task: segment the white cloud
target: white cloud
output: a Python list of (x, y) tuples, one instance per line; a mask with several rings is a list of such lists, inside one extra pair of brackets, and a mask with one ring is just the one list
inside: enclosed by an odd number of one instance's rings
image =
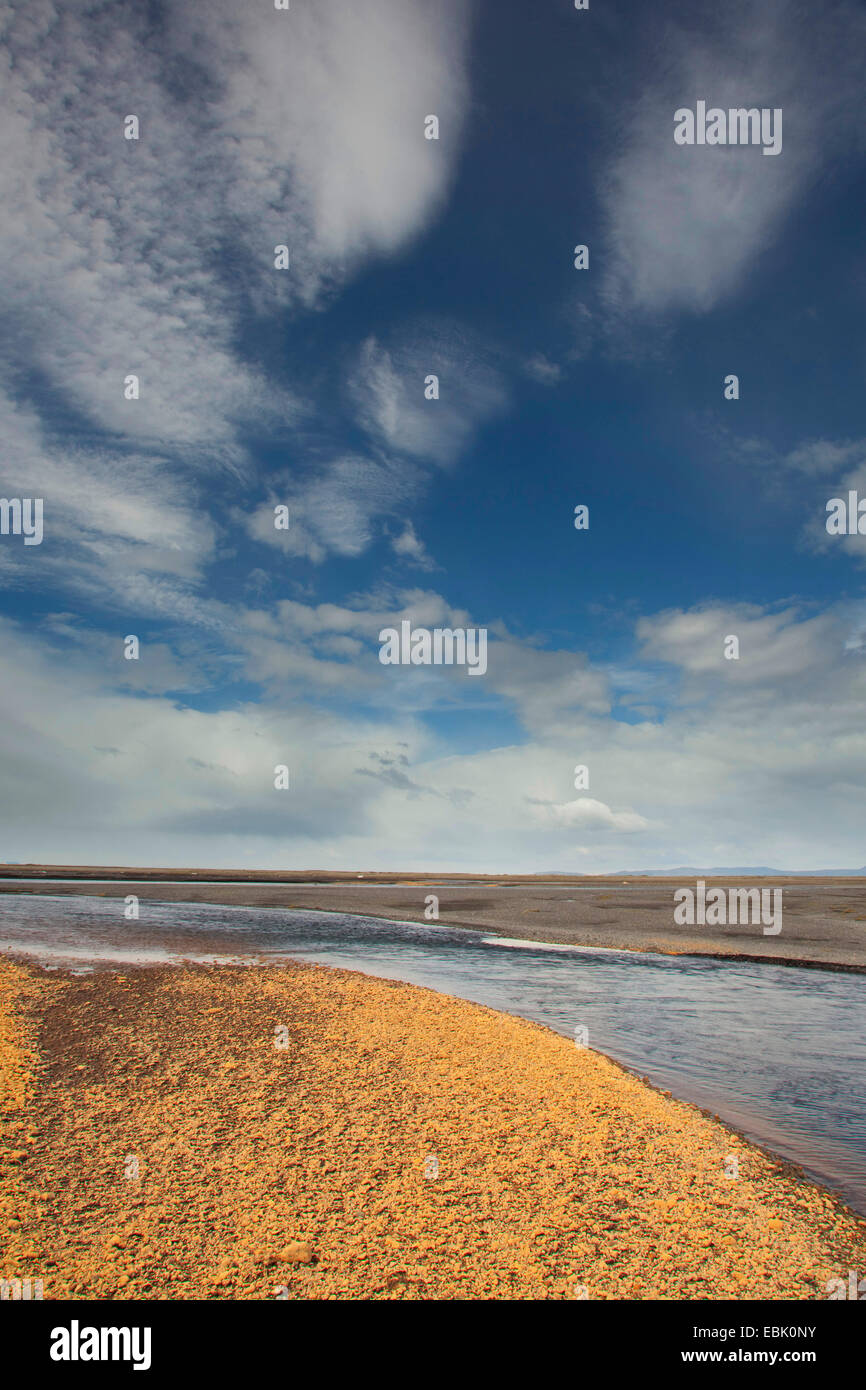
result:
[[(306, 414), (297, 391), (243, 356), (237, 341), (250, 316), (324, 303), (365, 258), (397, 249), (428, 225), (447, 193), (458, 157), (466, 100), (466, 56), (470, 7), (454, 0), (371, 0), (357, 14), (336, 0), (279, 13), (266, 5), (242, 10), (225, 0), (198, 7), (174, 1), (156, 11), (120, 0), (112, 6), (57, 6), (48, 0), (8, 5), (3, 17), (0, 102), (5, 141), (0, 186), (4, 226), (0, 294), (15, 337), (0, 370), (8, 384), (4, 424), (28, 446), (4, 455), (4, 481), (35, 462), (41, 486), (54, 501), (55, 546), (62, 533), (73, 548), (70, 582), (143, 591), (142, 575), (160, 573), (164, 607), (184, 607), (184, 585), (197, 582), (214, 545), (214, 526), (194, 507), (193, 482), (228, 474), (249, 483), (255, 470), (245, 440), (296, 426)], [(389, 509), (396, 469), (383, 460), (338, 458), (300, 491), (311, 517), (290, 540), (315, 559), (328, 552), (357, 555), (369, 541), (371, 517)], [(41, 382), (30, 412), (10, 402), (29, 375)], [(293, 265), (285, 275), (273, 269), (273, 247), (289, 242)], [(423, 139), (423, 119), (431, 110), (440, 116), (441, 141)], [(124, 379), (131, 373), (140, 378), (140, 400), (124, 399)], [(140, 117), (140, 140), (122, 138), (127, 114)], [(110, 566), (102, 576), (76, 544), (82, 534), (91, 559)], [(51, 425), (62, 431), (63, 448), (45, 434)], [(177, 575), (177, 593), (169, 595), (169, 574)]]
[[(866, 562), (866, 536), (857, 531), (854, 535), (846, 534), (832, 534), (827, 531), (827, 522), (831, 515), (827, 508), (828, 503), (841, 500), (845, 505), (844, 525), (856, 525), (863, 519), (858, 513), (853, 520), (849, 514), (849, 492), (857, 493), (857, 504), (866, 498), (866, 458), (858, 466), (847, 472), (835, 483), (826, 485), (820, 503), (804, 528), (804, 537), (809, 548), (816, 552), (845, 554), (862, 563)], [(864, 456), (861, 448), (860, 454), (861, 460)], [(832, 510), (835, 517), (837, 508)]]
[[(780, 681), (796, 678), (798, 682), (823, 683), (828, 666), (832, 666), (844, 644), (842, 619), (838, 613), (829, 612), (808, 618), (792, 607), (772, 613), (750, 604), (724, 605), (713, 604), (686, 610), (672, 610), (639, 621), (636, 628), (644, 659), (671, 663), (687, 675), (717, 684), (723, 681), (746, 686), (773, 686)], [(730, 635), (738, 637), (739, 659), (725, 657), (725, 642)]]
[[(372, 0), (357, 15), (335, 0), (283, 14), (264, 7), (243, 10), (222, 0), (204, 7), (169, 4), (163, 41), (149, 34), (140, 7), (120, 3), (105, 11), (65, 9), (37, 0), (8, 14), (3, 95), (4, 306), (19, 318), (18, 348), (28, 347), (55, 384), (103, 427), (127, 436), (203, 446), (235, 458), (234, 427), (241, 418), (285, 417), (293, 402), (274, 398), (263, 378), (240, 361), (232, 343), (244, 289), (266, 313), (288, 296), (310, 301), (370, 253), (394, 249), (425, 225), (446, 191), (459, 146), (465, 95), (466, 7), (453, 0)], [(437, 144), (423, 140), (423, 118), (432, 102), (440, 115), (444, 136)], [(292, 241), (293, 269), (283, 275), (273, 269), (273, 246)], [(128, 371), (142, 374), (142, 401), (124, 402), (121, 383)], [(141, 118), (141, 139), (123, 140), (122, 120), (131, 110)], [(225, 263), (229, 244), (244, 261), (240, 275)]]
[[(153, 686), (161, 677), (175, 689), (200, 689), (211, 657), (196, 649), (142, 655), (141, 685), (131, 691), (115, 637), (98, 654), (92, 639), (78, 643), (62, 614), (46, 636), (3, 622), (0, 637), (14, 679), (0, 689), (0, 766), (7, 791), (0, 816), (8, 859), (302, 866), (437, 867), (484, 870), (607, 869), (681, 863), (771, 863), (783, 868), (856, 867), (862, 862), (862, 785), (866, 774), (864, 614), (831, 611), (814, 619), (738, 610), (750, 660), (764, 660), (762, 680), (722, 679), (693, 653), (708, 634), (706, 612), (648, 617), (643, 637), (656, 633), (683, 681), (664, 692), (664, 718), (629, 724), (599, 709), (579, 708), (499, 746), (455, 753), (451, 740), (440, 741), (424, 717), (429, 699), (413, 707), (404, 681), (417, 688), (429, 673), (380, 667), (372, 628), (395, 609), (286, 603), (271, 611), (232, 615), (244, 679), (268, 676), (262, 702), (213, 711), (181, 707)], [(477, 739), (485, 741), (498, 708), (486, 678), (453, 687), (477, 705)], [(419, 593), (404, 598), (431, 625), (449, 610), (439, 595)], [(273, 790), (273, 766), (285, 762), (292, 768), (294, 799)], [(572, 772), (579, 761), (590, 769), (587, 795), (575, 797)], [(329, 706), (315, 705), (325, 688)]]
[[(338, 0), (322, 0), (281, 15), (266, 7), (240, 8), (229, 0), (212, 0), (206, 9), (182, 4), (170, 8), (170, 39), (195, 62), (204, 61), (221, 82), (212, 107), (220, 128), (231, 134), (231, 160), (237, 172), (230, 195), (233, 210), (247, 220), (251, 208), (268, 212), (267, 225), (288, 230), (305, 296), (311, 297), (365, 255), (392, 250), (420, 231), (437, 209), (447, 191), (460, 144), (467, 99), (466, 54), (471, 6), (456, 0), (371, 0), (358, 10)], [(440, 141), (424, 140), (424, 119), (431, 112), (440, 118)]]
[[(409, 336), (385, 346), (372, 336), (363, 343), (350, 388), (360, 422), (375, 444), (390, 452), (445, 465), (452, 464), (480, 424), (506, 407), (506, 394), (499, 374), (456, 325), (419, 324)], [(431, 374), (439, 378), (439, 399), (425, 398), (425, 382)]]
[[(362, 554), (382, 532), (387, 521), (404, 518), (403, 529), (392, 547), (424, 569), (434, 568), (404, 513), (429, 488), (434, 468), (452, 466), (482, 425), (506, 407), (506, 392), (499, 372), (457, 324), (427, 323), (393, 336), (387, 347), (371, 336), (361, 345), (348, 378), (347, 394), (355, 428), (367, 434), (367, 452), (335, 453), (309, 468), (271, 474), (269, 500), (245, 515), (237, 510), (236, 517), (255, 539), (320, 565), (331, 554), (353, 557)], [(291, 524), (288, 530), (275, 530), (273, 506), (281, 502), (290, 505)], [(439, 377), (439, 399), (425, 398), (425, 380), (432, 374)]]
[(614, 811), (603, 802), (587, 797), (564, 803), (533, 803), (533, 812), (542, 823), (562, 827), (589, 830), (597, 828), (631, 833), (644, 830), (651, 824), (646, 818), (632, 811)]
[(391, 547), (397, 555), (419, 568), (427, 570), (435, 569), (436, 565), (427, 551), (423, 541), (417, 535), (411, 520), (407, 520), (401, 533), (391, 539)]
[(26, 573), (31, 586), (61, 585), (98, 594), (121, 591), (139, 575), (173, 576), (180, 586), (196, 582), (215, 549), (216, 529), (198, 499), (194, 484), (179, 477), (159, 455), (65, 447), (45, 436), (39, 418), (31, 408), (13, 401), (0, 388), (0, 415), (4, 423), (3, 487), (5, 494), (42, 498), (44, 506), (44, 538), (41, 547), (5, 552), (13, 572)]
[(814, 476), (836, 472), (855, 461), (859, 464), (866, 462), (866, 440), (850, 440), (837, 442), (823, 439), (809, 440), (791, 451), (779, 461), (783, 467)]
[(543, 385), (554, 385), (562, 378), (562, 369), (559, 364), (548, 359), (544, 354), (539, 352), (527, 359), (523, 365), (524, 372), (534, 380)]
[[(233, 513), (254, 539), (282, 550), (289, 556), (304, 556), (319, 565), (331, 554), (354, 557), (366, 550), (375, 537), (375, 522), (400, 510), (420, 492), (423, 477), (414, 466), (356, 454), (342, 454), (299, 479), (287, 473), (270, 479), (271, 494), (268, 501), (246, 515), (239, 508)], [(290, 524), (288, 529), (276, 529), (274, 523), (274, 505), (280, 503), (290, 506)]]
[[(737, 289), (745, 276), (772, 247), (786, 215), (809, 190), (819, 168), (848, 158), (862, 142), (859, 122), (859, 64), (864, 28), (863, 11), (843, 1), (814, 9), (804, 27), (799, 9), (787, 0), (772, 0), (758, 9), (739, 0), (720, 11), (717, 6), (690, 7), (687, 22), (651, 16), (662, 32), (652, 36), (646, 59), (653, 73), (638, 100), (629, 97), (625, 120), (613, 123), (621, 144), (604, 173), (601, 188), (610, 268), (605, 287), (610, 304), (617, 310), (662, 314), (672, 311), (704, 312)], [(698, 98), (715, 107), (780, 107), (784, 111), (782, 154), (767, 159), (758, 148), (677, 146), (673, 139), (675, 109), (694, 106)]]
[[(217, 172), (194, 110), (165, 92), (159, 61), (133, 8), (119, 4), (110, 14), (67, 10), (59, 17), (53, 5), (37, 4), (10, 14), (4, 60), (2, 110), (6, 147), (0, 182), (4, 221), (4, 252), (0, 266), (4, 305), (17, 321), (16, 353), (44, 376), (56, 396), (87, 416), (92, 425), (120, 439), (187, 450), (200, 462), (240, 467), (244, 459), (236, 440), (236, 424), (265, 413), (284, 419), (291, 403), (273, 403), (262, 377), (239, 361), (233, 349), (233, 293), (221, 271), (216, 225), (222, 203)], [(142, 119), (142, 138), (136, 142), (123, 140), (123, 121), (132, 100)], [(129, 373), (140, 376), (141, 399), (124, 400), (124, 379)], [(220, 175), (228, 183), (232, 170), (224, 162)]]

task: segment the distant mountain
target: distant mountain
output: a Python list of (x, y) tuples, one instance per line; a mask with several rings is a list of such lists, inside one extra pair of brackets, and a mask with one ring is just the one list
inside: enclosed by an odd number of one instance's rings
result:
[(761, 866), (707, 867), (680, 866), (672, 868), (618, 871), (614, 876), (631, 877), (702, 877), (725, 876), (754, 877), (792, 877), (796, 876), (833, 877), (849, 877), (866, 876), (866, 867), (854, 869), (840, 870), (821, 869), (817, 870), (781, 870), (777, 868)]

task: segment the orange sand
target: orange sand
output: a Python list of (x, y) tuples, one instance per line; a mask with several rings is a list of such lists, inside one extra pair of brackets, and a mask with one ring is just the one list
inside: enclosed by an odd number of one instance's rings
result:
[[(826, 1298), (825, 1280), (866, 1268), (866, 1223), (695, 1109), (656, 1092), (603, 1057), (529, 1023), (417, 988), (316, 967), (171, 969), (78, 977), (51, 975), (0, 961), (0, 1276), (44, 1280), (44, 1298), (575, 1298), (615, 1299)], [(725, 1177), (725, 1158), (738, 1156), (740, 1178)]]

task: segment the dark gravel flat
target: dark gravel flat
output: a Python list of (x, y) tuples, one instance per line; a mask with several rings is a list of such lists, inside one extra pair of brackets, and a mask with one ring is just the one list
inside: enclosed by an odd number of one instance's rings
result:
[[(426, 875), (349, 875), (239, 873), (231, 877), (204, 870), (191, 876), (189, 871), (168, 870), (40, 868), (31, 882), (13, 882), (10, 877), (34, 871), (6, 865), (0, 872), (0, 892), (124, 896), (135, 882), (139, 897), (248, 906), (320, 909), (423, 922), (427, 896), (438, 897), (439, 921), (450, 926), (465, 926), (508, 937), (556, 943), (680, 953), (704, 953), (810, 964), (833, 968), (866, 970), (866, 879), (707, 879), (723, 887), (780, 887), (782, 891), (782, 929), (779, 935), (764, 935), (759, 925), (681, 926), (674, 923), (674, 890), (695, 885), (694, 880), (621, 880), (472, 878)], [(49, 882), (51, 873), (83, 875), (73, 880)], [(112, 883), (89, 881), (83, 876), (111, 878)], [(217, 876), (225, 879), (217, 884), (199, 881)]]

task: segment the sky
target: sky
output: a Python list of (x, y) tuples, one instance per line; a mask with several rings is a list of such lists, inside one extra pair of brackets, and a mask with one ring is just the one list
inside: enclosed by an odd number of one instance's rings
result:
[[(865, 864), (866, 536), (827, 533), (827, 501), (866, 487), (863, 71), (866, 13), (857, 3), (640, 4), (624, 0), (367, 0), (266, 1), (8, 0), (0, 7), (0, 418), (0, 496), (43, 501), (42, 543), (1, 534), (0, 860), (26, 862), (286, 869), (592, 873), (693, 864), (839, 869)], [(782, 110), (782, 148), (675, 143), (675, 112), (698, 105)], [(487, 632), (487, 667), (382, 664), (380, 633), (407, 620), (413, 629), (472, 628)]]

